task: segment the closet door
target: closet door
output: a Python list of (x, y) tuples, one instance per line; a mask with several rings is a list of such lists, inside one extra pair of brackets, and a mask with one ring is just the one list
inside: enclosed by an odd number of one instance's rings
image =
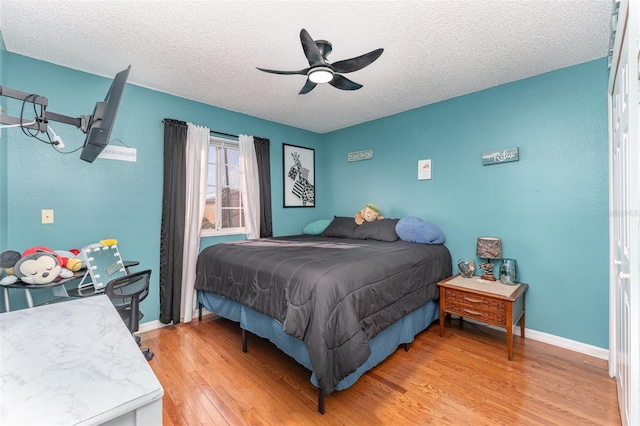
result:
[(620, 5), (609, 83), (610, 169), (610, 250), (612, 262), (610, 276), (611, 311), (610, 344), (610, 374), (616, 377), (619, 404), (623, 425), (637, 425), (640, 421), (639, 407), (640, 365), (640, 339), (638, 283), (638, 245), (640, 202), (640, 159), (638, 145), (638, 55), (638, 14), (640, 10), (636, 1), (623, 1)]

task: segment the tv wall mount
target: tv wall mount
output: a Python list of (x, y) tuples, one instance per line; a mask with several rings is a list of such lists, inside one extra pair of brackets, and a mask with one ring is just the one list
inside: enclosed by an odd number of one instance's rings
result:
[[(20, 118), (4, 115), (0, 115), (0, 123), (5, 124), (14, 125), (35, 130), (45, 133), (48, 129), (47, 121), (54, 121), (72, 125), (80, 129), (86, 134), (90, 126), (90, 122), (91, 116), (83, 115), (77, 118), (72, 117), (51, 112), (46, 110), (49, 100), (45, 97), (15, 90), (6, 87), (0, 86), (0, 96), (4, 96), (26, 102), (32, 103), (40, 107), (40, 112), (39, 116), (35, 117), (35, 124), (31, 121), (25, 122), (24, 118)], [(98, 102), (97, 108), (99, 104), (103, 111), (105, 102)]]
[(83, 115), (76, 118), (47, 111), (48, 101), (46, 97), (19, 91), (0, 86), (0, 95), (23, 101), (23, 104), (27, 102), (33, 103), (36, 109), (40, 107), (39, 115), (34, 120), (25, 122), (24, 117), (18, 118), (0, 114), (0, 123), (31, 129), (44, 133), (48, 132), (48, 121), (54, 121), (72, 125), (82, 130), (87, 135), (79, 158), (90, 163), (96, 159), (109, 142), (111, 132), (131, 67), (130, 64), (126, 69), (116, 74), (106, 95), (104, 101), (97, 101), (93, 112), (90, 116)]

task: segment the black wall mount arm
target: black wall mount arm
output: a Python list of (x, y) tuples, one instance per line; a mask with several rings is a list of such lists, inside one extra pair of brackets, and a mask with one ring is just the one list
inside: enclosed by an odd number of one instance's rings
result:
[(35, 118), (35, 123), (18, 118), (0, 114), (0, 123), (12, 125), (17, 125), (24, 128), (28, 128), (36, 130), (40, 132), (47, 132), (47, 121), (54, 121), (72, 125), (80, 129), (86, 134), (89, 126), (89, 117), (83, 116), (76, 118), (47, 111), (48, 99), (45, 97), (15, 90), (6, 87), (0, 86), (0, 95), (30, 103), (40, 106), (40, 115)]

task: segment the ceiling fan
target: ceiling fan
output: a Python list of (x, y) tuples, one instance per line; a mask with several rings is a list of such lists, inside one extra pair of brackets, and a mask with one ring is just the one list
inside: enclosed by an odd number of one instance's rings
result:
[(296, 71), (282, 71), (265, 69), (257, 67), (257, 69), (268, 73), (288, 75), (307, 75), (307, 81), (298, 94), (305, 94), (309, 92), (319, 83), (327, 83), (339, 89), (346, 90), (355, 90), (359, 89), (363, 86), (348, 79), (340, 74), (357, 71), (369, 65), (379, 58), (383, 51), (382, 47), (363, 55), (331, 64), (326, 58), (332, 52), (332, 46), (330, 42), (323, 40), (313, 40), (306, 30), (302, 29), (300, 33), (300, 38), (305, 55), (309, 63), (310, 67)]

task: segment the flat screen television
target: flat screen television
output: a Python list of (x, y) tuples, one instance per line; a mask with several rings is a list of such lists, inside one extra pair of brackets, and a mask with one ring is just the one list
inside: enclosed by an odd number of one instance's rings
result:
[(123, 91), (125, 87), (131, 66), (116, 75), (103, 102), (97, 102), (92, 115), (88, 119), (86, 134), (87, 134), (80, 158), (85, 161), (92, 163), (109, 143), (111, 132), (119, 106)]

